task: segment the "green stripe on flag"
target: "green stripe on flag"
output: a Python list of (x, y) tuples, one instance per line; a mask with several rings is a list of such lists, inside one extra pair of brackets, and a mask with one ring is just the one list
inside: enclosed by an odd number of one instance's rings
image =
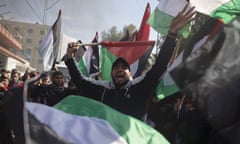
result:
[(117, 111), (113, 109), (108, 106), (94, 100), (86, 98), (79, 96), (69, 96), (63, 100), (54, 107), (58, 109), (71, 114), (85, 116), (94, 117), (102, 119), (108, 121), (115, 130), (130, 144), (169, 144), (169, 143), (164, 136), (163, 136), (154, 129), (141, 121), (137, 119), (130, 116), (128, 116)]
[(100, 69), (101, 67), (101, 79), (105, 80), (109, 80), (110, 82), (111, 78), (111, 68), (112, 64), (117, 58), (117, 56), (113, 55), (106, 47), (102, 46), (101, 51), (101, 55), (100, 59), (101, 63)]
[[(155, 30), (160, 33), (164, 35), (167, 35), (170, 27), (170, 25), (174, 17), (163, 12), (157, 7), (156, 7), (154, 11), (151, 15), (149, 19), (148, 20), (148, 24)], [(189, 35), (190, 34), (189, 29), (190, 24), (188, 24), (180, 30), (179, 33), (181, 33), (184, 38), (187, 38)]]
[(164, 81), (162, 80), (161, 80), (158, 85), (156, 89), (156, 93), (157, 97), (158, 100), (162, 100), (162, 99), (166, 98), (166, 97), (176, 93), (179, 92), (180, 89), (179, 88), (176, 84), (170, 85), (168, 86), (164, 85)]
[(211, 17), (216, 18), (221, 18), (225, 24), (229, 23), (234, 19), (235, 19), (237, 15), (240, 15), (240, 0), (232, 0), (222, 5), (213, 11), (210, 15)]
[(168, 15), (162, 12), (157, 8), (156, 7), (154, 11), (151, 15), (148, 21), (149, 25), (153, 28), (158, 32), (165, 35), (167, 34), (170, 26), (170, 24), (173, 18), (173, 16)]
[(88, 71), (84, 62), (82, 58), (81, 58), (78, 64), (78, 66), (80, 70), (83, 75), (88, 77), (89, 75)]
[[(239, 15), (240, 15), (240, 0), (210, 0), (212, 1), (206, 0), (200, 0), (202, 1), (196, 0), (191, 0), (191, 4), (195, 6), (197, 11), (204, 14), (208, 15), (214, 18), (220, 19), (226, 24), (228, 24), (229, 23)], [(206, 6), (207, 4), (207, 8)]]

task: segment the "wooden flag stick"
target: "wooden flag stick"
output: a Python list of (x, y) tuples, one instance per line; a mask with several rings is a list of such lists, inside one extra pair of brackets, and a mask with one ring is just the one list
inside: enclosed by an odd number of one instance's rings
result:
[(78, 42), (75, 44), (79, 47), (84, 46), (89, 46), (100, 45), (102, 43), (82, 43)]

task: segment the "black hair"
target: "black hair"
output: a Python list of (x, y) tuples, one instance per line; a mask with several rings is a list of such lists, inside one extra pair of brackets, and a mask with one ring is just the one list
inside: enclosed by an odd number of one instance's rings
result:
[(123, 58), (120, 57), (116, 59), (112, 65), (112, 70), (113, 68), (114, 67), (118, 64), (120, 63), (124, 65), (125, 66), (130, 70), (130, 67), (127, 61)]

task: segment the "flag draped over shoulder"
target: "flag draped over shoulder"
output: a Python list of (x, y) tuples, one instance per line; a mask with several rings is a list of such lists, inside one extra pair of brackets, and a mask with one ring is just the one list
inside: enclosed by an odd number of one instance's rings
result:
[(190, 0), (191, 4), (195, 6), (197, 11), (198, 11), (205, 14), (210, 15), (211, 17), (219, 19), (220, 17), (224, 23), (228, 23), (232, 21), (238, 15), (240, 15), (240, 0), (200, 0)]
[(111, 66), (114, 61), (119, 57), (121, 57), (125, 59), (129, 64), (131, 68), (132, 75), (134, 76), (137, 71), (138, 71), (139, 65), (138, 60), (147, 53), (151, 52), (154, 46), (155, 42), (153, 41), (144, 41), (124, 42), (110, 42), (104, 41), (106, 42), (101, 42), (102, 47), (101, 50), (101, 54), (100, 58), (101, 62), (101, 75), (102, 79), (107, 80), (111, 80), (110, 71), (111, 73)]
[[(89, 76), (91, 77), (97, 75), (99, 72), (99, 46), (96, 44), (97, 45), (89, 46), (80, 60), (78, 64), (79, 68), (81, 71), (85, 76)], [(96, 34), (93, 40), (92, 39), (92, 43), (98, 43), (98, 34), (96, 31)]]
[[(153, 12), (148, 20), (148, 22), (153, 29), (154, 29), (158, 32), (164, 35), (166, 35), (168, 32), (171, 22), (176, 15), (182, 10), (187, 3), (187, 1), (185, 0), (161, 0)], [(189, 33), (188, 30), (188, 26), (186, 26), (181, 30), (181, 34), (185, 37), (187, 37)]]
[(58, 54), (58, 50), (60, 38), (61, 22), (61, 9), (58, 14), (57, 20), (56, 20), (54, 24), (49, 31), (47, 35), (41, 43), (39, 49), (38, 49), (40, 57), (42, 58), (43, 64), (43, 71), (48, 71), (52, 68), (54, 67)]

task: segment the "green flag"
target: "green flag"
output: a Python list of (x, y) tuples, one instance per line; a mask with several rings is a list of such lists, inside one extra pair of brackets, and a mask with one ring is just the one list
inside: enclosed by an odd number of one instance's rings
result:
[[(158, 5), (153, 12), (150, 17), (148, 21), (149, 25), (158, 32), (164, 35), (165, 35), (168, 33), (170, 25), (174, 17), (184, 8), (187, 3), (187, 1), (185, 0), (161, 0)], [(180, 32), (185, 38), (188, 37), (189, 33), (189, 24), (182, 29), (181, 28)]]
[(74, 115), (91, 117), (103, 120), (110, 124), (115, 131), (129, 144), (168, 144), (169, 142), (159, 133), (154, 129), (141, 121), (135, 118), (119, 112), (113, 109), (108, 106), (94, 100), (79, 96), (70, 96), (65, 99), (56, 105), (55, 108), (56, 108), (67, 113)]
[(226, 24), (230, 22), (234, 19), (236, 18), (236, 16), (240, 15), (240, 0), (200, 0), (191, 0), (191, 4), (195, 6), (197, 11), (202, 12), (200, 13), (206, 14), (214, 18), (220, 19)]

